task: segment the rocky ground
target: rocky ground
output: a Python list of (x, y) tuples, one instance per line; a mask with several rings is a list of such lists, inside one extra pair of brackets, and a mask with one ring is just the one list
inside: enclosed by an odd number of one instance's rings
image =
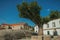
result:
[(7, 29), (3, 29), (5, 30), (0, 30), (0, 40), (26, 40), (30, 39), (29, 40), (31, 39), (29, 38), (26, 39), (26, 36), (31, 36), (31, 31), (23, 30), (15, 30)]

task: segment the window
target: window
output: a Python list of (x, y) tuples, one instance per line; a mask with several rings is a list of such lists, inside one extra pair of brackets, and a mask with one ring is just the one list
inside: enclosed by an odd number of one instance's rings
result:
[(56, 29), (54, 32), (54, 36), (57, 36), (58, 35)]
[(12, 29), (9, 25), (8, 28), (8, 29)]
[(47, 24), (47, 28), (49, 28), (49, 24)]
[(37, 31), (36, 30), (36, 32), (37, 32)]
[(56, 27), (55, 22), (52, 23), (53, 27)]
[(23, 29), (21, 25), (20, 27), (22, 29)]
[(60, 25), (60, 20), (59, 23)]
[(48, 30), (47, 32), (48, 36), (50, 34)]

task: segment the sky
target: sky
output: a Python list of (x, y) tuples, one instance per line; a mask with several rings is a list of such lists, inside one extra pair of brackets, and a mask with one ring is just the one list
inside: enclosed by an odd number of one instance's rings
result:
[[(19, 18), (18, 14), (19, 14), (18, 10), (16, 6), (18, 5), (16, 4), (21, 4), (22, 2), (22, 0), (0, 0), (0, 24), (4, 23), (9, 24), (14, 24), (22, 22), (28, 23), (28, 25), (35, 26), (35, 25), (31, 20), (23, 18)], [(38, 3), (42, 8), (42, 10), (40, 12), (41, 16), (44, 17), (49, 15), (50, 14), (50, 10), (56, 10), (60, 11), (60, 0), (36, 0)], [(23, 0), (29, 2), (35, 1), (33, 0)]]

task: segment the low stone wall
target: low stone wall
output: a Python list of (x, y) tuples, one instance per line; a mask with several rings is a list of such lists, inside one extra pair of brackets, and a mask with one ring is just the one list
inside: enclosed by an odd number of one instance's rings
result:
[(42, 40), (42, 36), (33, 36), (32, 35), (31, 40)]
[(42, 39), (47, 40), (51, 40), (51, 36), (47, 36), (49, 35), (43, 37), (45, 38)]
[(60, 36), (53, 36), (53, 38), (50, 37), (52, 36), (47, 36), (49, 35), (45, 36), (33, 36), (32, 35), (31, 40), (60, 40)]
[(60, 36), (54, 36), (53, 40), (60, 40)]

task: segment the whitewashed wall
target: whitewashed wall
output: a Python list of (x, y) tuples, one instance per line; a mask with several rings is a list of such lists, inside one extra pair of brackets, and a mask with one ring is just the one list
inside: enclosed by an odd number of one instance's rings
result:
[(38, 33), (39, 27), (38, 29), (38, 25), (37, 24), (34, 28), (34, 32)]
[(18, 25), (20, 26), (11, 26), (13, 30), (15, 30), (19, 29), (19, 31), (22, 27), (23, 28), (25, 27), (22, 25)]
[[(60, 19), (54, 19), (56, 20), (52, 20), (47, 23), (48, 24), (43, 24), (43, 31), (44, 29), (43, 33), (44, 35), (48, 35), (47, 31), (48, 32), (49, 30), (49, 34), (52, 35), (53, 35), (54, 31), (54, 29), (52, 28), (55, 28), (57, 32), (58, 35), (60, 35), (60, 28), (59, 30), (60, 26)], [(53, 21), (54, 23), (55, 21), (55, 27), (53, 27)], [(49, 24), (49, 28), (48, 26)]]

